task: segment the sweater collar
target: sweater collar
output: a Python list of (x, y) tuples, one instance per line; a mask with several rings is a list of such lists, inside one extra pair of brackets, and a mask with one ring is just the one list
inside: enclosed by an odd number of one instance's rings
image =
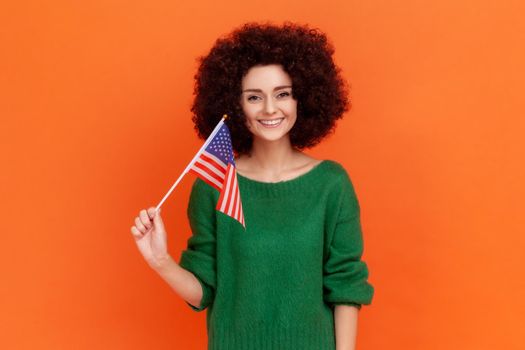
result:
[(240, 186), (241, 194), (248, 195), (263, 194), (276, 196), (289, 194), (301, 189), (304, 189), (304, 185), (306, 185), (314, 179), (323, 168), (327, 165), (328, 161), (323, 159), (322, 161), (306, 172), (292, 179), (275, 182), (264, 182), (248, 178), (237, 173), (237, 178)]

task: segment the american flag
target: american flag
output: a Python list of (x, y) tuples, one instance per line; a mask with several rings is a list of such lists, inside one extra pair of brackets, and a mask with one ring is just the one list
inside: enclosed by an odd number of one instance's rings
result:
[(189, 170), (204, 181), (218, 190), (220, 194), (216, 209), (230, 216), (238, 221), (245, 227), (245, 224), (234, 159), (230, 133), (226, 124), (221, 120), (222, 124), (216, 132), (211, 134), (209, 141), (195, 161), (191, 166)]

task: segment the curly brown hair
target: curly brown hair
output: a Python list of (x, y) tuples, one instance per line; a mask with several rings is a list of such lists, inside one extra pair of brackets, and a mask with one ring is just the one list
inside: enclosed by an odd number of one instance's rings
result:
[(250, 151), (252, 144), (252, 134), (246, 126), (244, 114), (240, 102), (242, 79), (251, 67), (258, 65), (279, 64), (292, 79), (292, 95), (297, 101), (297, 119), (290, 133), (290, 139), (293, 147), (297, 149), (309, 148), (317, 144), (326, 136), (334, 131), (337, 119), (341, 118), (351, 107), (347, 84), (342, 76), (340, 67), (336, 66), (332, 58), (335, 50), (325, 34), (318, 29), (286, 21), (280, 26), (268, 23), (248, 22), (235, 29), (228, 35), (218, 38), (208, 55), (198, 57), (199, 67), (195, 75), (194, 100), (191, 108), (195, 130), (200, 138), (206, 139), (224, 114), (228, 114), (227, 124), (231, 133), (233, 150), (239, 155)]

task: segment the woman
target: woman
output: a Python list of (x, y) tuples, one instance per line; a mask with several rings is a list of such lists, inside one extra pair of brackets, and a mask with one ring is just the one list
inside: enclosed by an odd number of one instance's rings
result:
[(198, 178), (194, 181), (188, 205), (188, 213), (192, 234), (178, 264), (169, 255), (166, 248), (166, 234), (160, 215), (152, 208), (140, 211), (131, 230), (145, 259), (195, 311), (207, 310), (208, 349), (355, 349), (357, 316), (362, 304), (370, 304), (375, 290), (368, 280), (368, 267), (361, 259), (363, 248), (359, 206), (351, 180), (343, 167), (335, 161), (314, 159), (301, 151), (317, 144), (335, 129), (335, 123), (350, 107), (345, 82), (332, 58), (334, 50), (324, 34), (318, 30), (291, 23), (281, 25), (248, 23), (216, 41), (208, 56), (202, 57), (196, 77), (195, 98), (192, 109), (196, 132), (205, 140), (224, 113), (231, 117), (226, 121), (231, 132), (246, 228), (230, 217), (215, 209), (219, 192)]

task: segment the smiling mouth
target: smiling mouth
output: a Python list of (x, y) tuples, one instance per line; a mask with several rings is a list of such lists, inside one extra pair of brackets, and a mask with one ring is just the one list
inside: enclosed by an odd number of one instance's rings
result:
[(285, 118), (278, 118), (280, 119), (266, 120), (258, 120), (259, 123), (268, 128), (273, 128), (277, 127), (281, 124), (284, 119)]

